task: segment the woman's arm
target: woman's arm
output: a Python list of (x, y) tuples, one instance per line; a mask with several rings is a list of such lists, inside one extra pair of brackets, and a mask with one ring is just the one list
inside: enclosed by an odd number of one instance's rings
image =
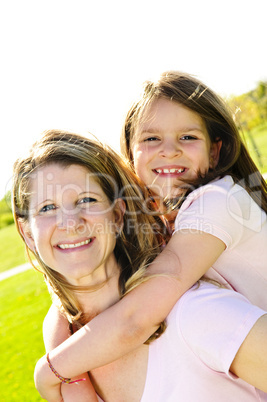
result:
[(267, 314), (259, 318), (259, 319), (253, 327), (242, 344), (235, 357), (231, 366), (230, 371), (234, 374), (255, 387), (267, 393), (267, 322)]
[[(86, 378), (86, 381), (79, 382), (76, 384), (62, 384), (54, 387), (51, 395), (46, 394), (46, 398), (50, 401), (61, 401), (63, 396), (64, 402), (73, 402), (74, 400), (77, 402), (97, 402), (98, 400), (96, 393), (91, 383), (88, 373), (87, 372), (72, 379), (74, 380), (80, 378)], [(69, 323), (65, 317), (61, 314), (56, 306), (52, 305), (49, 310), (43, 322), (43, 335), (46, 352), (49, 352), (70, 337)]]
[[(223, 242), (214, 236), (202, 232), (184, 231), (178, 231), (172, 238), (166, 247), (150, 266), (147, 271), (149, 275), (165, 274), (162, 276), (154, 277), (140, 285), (128, 294), (122, 300), (99, 315), (56, 349), (51, 352), (50, 359), (53, 365), (61, 376), (70, 378), (76, 376), (80, 373), (85, 372), (109, 363), (121, 357), (144, 343), (166, 317), (181, 295), (191, 287), (213, 264), (224, 250), (225, 246)], [(49, 386), (59, 382), (50, 370), (44, 357), (36, 364), (35, 377), (36, 387), (43, 396)]]

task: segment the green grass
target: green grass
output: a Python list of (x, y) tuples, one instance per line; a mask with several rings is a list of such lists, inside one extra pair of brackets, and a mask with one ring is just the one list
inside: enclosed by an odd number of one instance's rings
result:
[(15, 224), (13, 224), (0, 229), (0, 272), (2, 272), (18, 265), (24, 264), (27, 261), (25, 253), (25, 248), (24, 244), (22, 240), (18, 234), (16, 229)]
[(4, 280), (0, 282), (0, 303), (1, 307), (0, 330), (1, 335), (0, 354), (1, 358), (0, 371), (0, 382), (1, 386), (0, 397), (0, 402), (30, 402), (42, 400), (39, 395), (34, 386), (33, 377), (34, 367), (36, 362), (45, 352), (42, 339), (42, 321), (51, 303), (49, 295), (41, 274), (32, 269)]

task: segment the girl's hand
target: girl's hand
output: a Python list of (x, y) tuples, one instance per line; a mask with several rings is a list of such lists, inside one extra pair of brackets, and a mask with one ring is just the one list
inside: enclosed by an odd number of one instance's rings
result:
[[(47, 361), (46, 356), (43, 356), (37, 363), (35, 369), (34, 375), (35, 385), (41, 397), (49, 402), (73, 402), (74, 400), (77, 402), (97, 402), (102, 399), (98, 399), (97, 395), (92, 385), (89, 377), (87, 373), (77, 376), (77, 379), (85, 378), (87, 381), (82, 381), (75, 384), (62, 384), (58, 378), (52, 372), (49, 367)], [(71, 379), (73, 382), (76, 378), (75, 377)]]
[[(79, 382), (76, 384), (62, 384), (61, 386), (61, 390), (64, 402), (96, 402), (101, 401), (103, 400), (99, 399), (96, 393), (92, 384), (89, 376), (87, 372), (77, 377), (77, 379), (82, 378), (86, 378), (86, 381)], [(72, 378), (73, 381), (76, 378)]]
[(36, 363), (34, 375), (35, 386), (41, 397), (49, 402), (63, 402), (61, 391), (61, 383), (59, 379), (53, 374), (49, 367), (45, 355)]

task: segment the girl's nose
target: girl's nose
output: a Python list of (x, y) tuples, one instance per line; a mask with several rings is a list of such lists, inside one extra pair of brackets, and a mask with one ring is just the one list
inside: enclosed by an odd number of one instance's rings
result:
[(169, 139), (164, 141), (163, 140), (162, 146), (160, 152), (160, 154), (162, 157), (171, 158), (178, 156), (182, 153), (181, 147), (179, 145), (178, 141), (174, 139)]

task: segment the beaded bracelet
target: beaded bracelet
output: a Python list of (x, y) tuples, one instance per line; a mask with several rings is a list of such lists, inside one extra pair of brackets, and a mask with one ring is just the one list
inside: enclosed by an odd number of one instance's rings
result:
[(69, 384), (78, 383), (80, 381), (84, 381), (87, 379), (85, 378), (80, 379), (72, 381), (71, 382), (71, 378), (65, 378), (61, 376), (60, 375), (55, 369), (52, 365), (50, 360), (49, 358), (49, 354), (48, 352), (46, 356), (49, 367), (51, 370), (60, 381), (65, 384)]

